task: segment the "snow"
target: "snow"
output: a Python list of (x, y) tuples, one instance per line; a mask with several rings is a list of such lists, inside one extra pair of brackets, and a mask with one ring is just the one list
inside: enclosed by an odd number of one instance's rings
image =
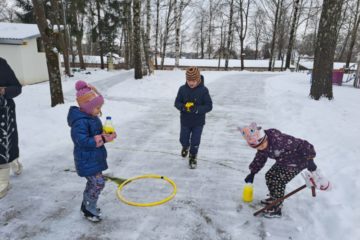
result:
[(0, 38), (7, 39), (20, 39), (20, 40), (29, 38), (34, 37), (40, 36), (40, 33), (37, 25), (35, 24), (30, 24), (10, 23), (0, 22)]
[[(134, 71), (104, 71), (87, 69), (92, 73), (76, 72), (74, 78), (66, 78), (62, 83), (66, 103), (51, 109), (48, 83), (25, 86), (21, 95), (16, 100), (20, 145), (20, 158), (25, 170), (21, 176), (11, 176), (11, 188), (7, 196), (0, 200), (0, 239), (192, 239), (285, 239), (316, 239), (320, 240), (357, 239), (359, 235), (360, 209), (359, 204), (360, 180), (356, 177), (360, 170), (359, 159), (360, 152), (359, 143), (360, 130), (358, 126), (360, 90), (351, 87), (351, 83), (333, 87), (335, 99), (331, 101), (324, 99), (317, 101), (309, 99), (309, 75), (304, 73), (278, 72), (274, 73), (230, 72), (202, 72), (214, 103), (213, 111), (208, 114), (199, 152), (198, 169), (188, 170), (187, 161), (180, 157), (179, 130), (179, 112), (172, 106), (178, 89), (184, 82), (185, 71), (158, 71), (152, 76), (139, 80), (133, 80)], [(108, 182), (98, 202), (103, 214), (103, 221), (97, 224), (89, 223), (79, 212), (85, 181), (74, 173), (73, 148), (66, 119), (69, 106), (76, 105), (74, 84), (77, 79), (83, 79), (96, 86), (105, 97), (102, 121), (110, 114), (119, 138), (107, 144), (109, 169), (105, 172), (124, 179), (150, 173), (167, 176), (177, 184), (177, 194), (172, 200), (162, 205), (146, 208), (129, 206), (119, 201), (116, 196), (117, 185)], [(254, 202), (250, 204), (242, 202), (241, 197), (244, 180), (255, 151), (247, 146), (236, 128), (255, 120), (265, 128), (277, 128), (286, 133), (305, 139), (314, 144), (317, 154), (315, 161), (323, 173), (334, 184), (331, 192), (318, 192), (314, 199), (309, 189), (302, 190), (285, 201), (282, 219), (268, 219), (252, 216), (257, 207), (255, 203), (266, 196), (267, 190), (264, 177), (266, 170), (275, 162), (269, 159), (264, 169), (255, 176), (254, 187)], [(125, 197), (138, 202), (156, 201), (167, 196), (172, 189), (168, 184), (159, 180), (139, 180), (128, 185), (124, 192)], [(299, 175), (286, 186), (288, 192), (304, 184), (303, 178)]]

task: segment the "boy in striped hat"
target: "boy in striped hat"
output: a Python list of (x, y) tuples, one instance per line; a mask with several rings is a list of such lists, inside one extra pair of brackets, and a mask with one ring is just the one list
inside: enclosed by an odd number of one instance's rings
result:
[(177, 96), (175, 100), (175, 106), (180, 112), (180, 120), (181, 124), (180, 135), (180, 142), (182, 146), (181, 156), (185, 158), (189, 154), (189, 167), (192, 169), (196, 168), (197, 164), (197, 155), (200, 143), (202, 131), (205, 124), (205, 115), (212, 110), (212, 101), (208, 89), (204, 85), (204, 78), (197, 67), (191, 67), (186, 70), (186, 83), (179, 88)]

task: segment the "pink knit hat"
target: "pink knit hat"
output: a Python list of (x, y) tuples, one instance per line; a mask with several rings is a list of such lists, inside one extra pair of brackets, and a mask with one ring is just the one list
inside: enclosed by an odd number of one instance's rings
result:
[(262, 144), (267, 137), (264, 130), (255, 123), (253, 122), (248, 126), (240, 128), (238, 129), (242, 132), (241, 133), (247, 142), (250, 147), (256, 148)]
[(100, 106), (104, 103), (104, 99), (99, 93), (96, 88), (86, 83), (85, 81), (80, 80), (76, 82), (75, 87), (77, 91), (76, 95), (77, 97), (76, 99), (78, 103), (81, 110), (89, 114), (91, 114), (94, 108)]

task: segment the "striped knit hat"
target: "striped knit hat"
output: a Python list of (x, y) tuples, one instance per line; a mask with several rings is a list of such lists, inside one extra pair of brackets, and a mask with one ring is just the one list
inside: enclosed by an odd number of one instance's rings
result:
[(200, 82), (201, 80), (200, 72), (198, 68), (194, 66), (193, 67), (189, 67), (186, 71), (186, 80), (189, 81), (196, 81)]
[(92, 114), (93, 109), (103, 104), (104, 102), (104, 98), (99, 93), (96, 88), (92, 86), (81, 80), (80, 80), (76, 82), (75, 87), (77, 91), (76, 95), (76, 99), (78, 103), (81, 110), (89, 114)]

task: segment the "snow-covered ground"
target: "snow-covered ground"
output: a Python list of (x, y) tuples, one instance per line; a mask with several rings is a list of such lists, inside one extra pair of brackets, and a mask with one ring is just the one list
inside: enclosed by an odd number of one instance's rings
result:
[[(203, 240), (222, 239), (279, 239), (356, 240), (360, 234), (360, 208), (358, 202), (360, 198), (360, 180), (356, 177), (360, 170), (359, 118), (360, 90), (347, 85), (334, 86), (334, 101), (308, 99), (309, 88), (309, 74), (296, 73), (203, 72), (214, 103), (213, 111), (208, 114), (200, 146), (198, 167), (195, 171), (189, 169), (186, 161), (180, 157), (179, 130), (179, 112), (172, 106), (178, 89), (184, 82), (184, 71), (163, 71), (142, 80), (133, 80), (133, 71), (106, 72), (98, 70), (89, 75), (78, 73), (74, 77), (63, 81), (65, 104), (51, 108), (48, 82), (24, 87), (22, 95), (16, 98), (21, 157), (24, 168), (23, 175), (11, 177), (12, 187), (7, 196), (0, 200), (0, 239), (140, 239)], [(66, 119), (69, 106), (76, 104), (74, 84), (77, 79), (84, 79), (99, 88), (106, 100), (103, 110), (104, 116), (111, 115), (118, 134), (118, 140), (107, 144), (109, 168), (106, 172), (115, 176), (125, 178), (151, 173), (167, 176), (177, 184), (178, 191), (174, 199), (160, 206), (145, 208), (129, 206), (119, 201), (116, 196), (117, 185), (109, 181), (100, 197), (99, 204), (103, 213), (103, 221), (97, 224), (91, 223), (84, 219), (79, 210), (85, 181), (74, 173), (73, 148)], [(330, 179), (334, 186), (332, 192), (317, 192), (317, 197), (313, 198), (308, 188), (291, 197), (285, 202), (282, 219), (267, 219), (253, 216), (258, 201), (266, 196), (267, 190), (263, 174), (275, 162), (269, 159), (264, 169), (254, 179), (254, 203), (248, 204), (241, 201), (244, 178), (248, 173), (248, 165), (256, 152), (247, 146), (236, 128), (255, 120), (265, 128), (277, 128), (284, 132), (307, 140), (315, 145), (317, 156), (315, 161), (325, 176)], [(128, 185), (123, 194), (132, 200), (141, 202), (155, 201), (167, 196), (171, 189), (167, 184), (157, 180), (139, 180)], [(303, 179), (298, 175), (287, 187), (288, 192), (304, 184)]]

